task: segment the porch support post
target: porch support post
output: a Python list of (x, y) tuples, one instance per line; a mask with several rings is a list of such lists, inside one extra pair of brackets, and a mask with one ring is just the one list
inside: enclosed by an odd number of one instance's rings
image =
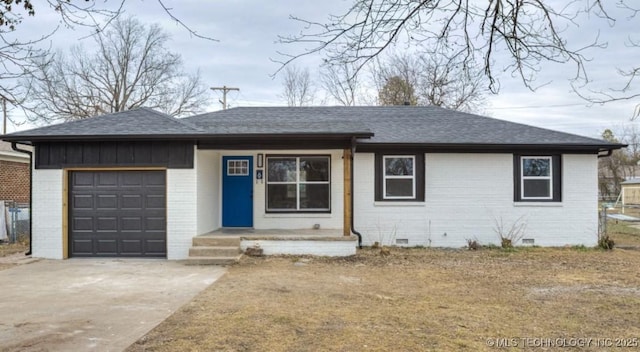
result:
[(344, 180), (343, 184), (344, 189), (343, 202), (343, 236), (351, 236), (351, 215), (352, 211), (351, 206), (351, 195), (352, 191), (351, 186), (351, 164), (352, 152), (350, 148), (345, 148), (343, 154), (343, 174)]

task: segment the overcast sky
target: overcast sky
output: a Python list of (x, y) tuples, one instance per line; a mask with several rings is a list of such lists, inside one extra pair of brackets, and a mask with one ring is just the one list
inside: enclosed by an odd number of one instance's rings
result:
[[(350, 4), (350, 0), (303, 1), (299, 0), (260, 1), (252, 0), (216, 1), (186, 0), (164, 0), (165, 4), (173, 8), (176, 16), (200, 34), (218, 39), (216, 43), (193, 37), (165, 14), (156, 0), (128, 0), (125, 6), (126, 13), (135, 16), (144, 23), (158, 23), (172, 36), (171, 49), (181, 54), (188, 72), (200, 71), (203, 81), (210, 86), (227, 86), (240, 88), (240, 92), (229, 92), (228, 100), (230, 107), (285, 105), (286, 101), (280, 97), (282, 89), (281, 77), (271, 77), (280, 65), (271, 60), (278, 57), (277, 51), (296, 52), (296, 48), (276, 43), (278, 35), (295, 34), (302, 29), (300, 24), (289, 19), (289, 15), (322, 21), (331, 13), (339, 14)], [(591, 106), (572, 92), (568, 80), (573, 75), (574, 66), (550, 64), (544, 66), (536, 81), (547, 84), (533, 92), (524, 87), (520, 79), (510, 77), (509, 72), (500, 74), (500, 94), (489, 96), (484, 111), (485, 115), (506, 120), (590, 136), (598, 136), (604, 128), (616, 128), (629, 123), (638, 100)], [(640, 33), (634, 38), (640, 19), (621, 16), (614, 27), (595, 17), (587, 21), (582, 21), (580, 28), (569, 28), (569, 38), (577, 43), (588, 43), (599, 33), (600, 41), (608, 43), (607, 49), (588, 50), (588, 67), (593, 89), (603, 89), (622, 86), (625, 82), (615, 71), (638, 63), (640, 48), (628, 47), (629, 38), (640, 40)], [(62, 28), (52, 37), (50, 43), (53, 48), (67, 49), (70, 45), (80, 43), (90, 48), (91, 39), (81, 39), (87, 35), (86, 30), (79, 28), (72, 30)], [(44, 8), (36, 16), (37, 21), (28, 20), (17, 30), (35, 35), (56, 26), (60, 18)], [(296, 65), (310, 67), (312, 73), (317, 72), (320, 59), (316, 57), (303, 59)], [(210, 111), (220, 109), (221, 92), (211, 92)], [(9, 132), (28, 126), (9, 126)]]

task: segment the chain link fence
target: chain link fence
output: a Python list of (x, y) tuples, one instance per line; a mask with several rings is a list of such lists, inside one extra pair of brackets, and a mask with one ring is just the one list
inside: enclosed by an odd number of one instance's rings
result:
[(607, 212), (608, 206), (609, 205), (606, 204), (602, 205), (600, 210), (598, 220), (599, 218), (598, 225), (598, 234), (599, 238), (600, 238), (607, 235)]
[(30, 216), (29, 203), (20, 203), (12, 201), (0, 201), (0, 241), (5, 242), (13, 243), (21, 241), (25, 241), (29, 238), (30, 232), (29, 224)]

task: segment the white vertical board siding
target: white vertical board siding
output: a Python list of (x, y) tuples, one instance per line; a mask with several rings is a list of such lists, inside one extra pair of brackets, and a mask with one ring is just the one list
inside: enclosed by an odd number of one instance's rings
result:
[(62, 226), (63, 218), (63, 170), (48, 170), (32, 169), (33, 177), (32, 189), (31, 190), (33, 196), (32, 205), (32, 257), (54, 259), (62, 259), (64, 255), (63, 250), (63, 230)]
[(354, 209), (356, 229), (363, 234), (363, 244), (369, 245), (376, 241), (387, 244), (395, 244), (397, 239), (406, 239), (409, 246), (461, 247), (466, 245), (468, 239), (476, 239), (482, 244), (499, 244), (499, 238), (495, 230), (497, 222), (501, 221), (507, 229), (519, 219), (526, 224), (525, 238), (534, 239), (535, 245), (546, 246), (579, 245), (595, 246), (597, 239), (597, 157), (593, 155), (562, 155), (562, 202), (547, 203), (513, 202), (513, 154), (425, 154), (425, 202), (374, 202), (374, 154), (357, 153), (355, 160), (355, 205)]
[(204, 234), (212, 231), (220, 227), (220, 211), (219, 207), (220, 201), (220, 185), (219, 185), (221, 174), (220, 161), (219, 152), (212, 150), (196, 150), (197, 184), (197, 234)]
[(197, 165), (192, 169), (167, 169), (167, 259), (184, 259), (188, 257), (188, 252), (192, 242), (192, 238), (197, 235), (198, 220), (197, 215), (198, 211), (197, 207), (198, 203), (197, 171)]

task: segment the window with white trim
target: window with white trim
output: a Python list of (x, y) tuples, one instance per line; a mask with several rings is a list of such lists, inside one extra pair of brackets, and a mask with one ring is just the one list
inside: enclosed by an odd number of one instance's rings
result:
[(553, 198), (553, 173), (552, 158), (547, 156), (543, 157), (537, 157), (523, 156), (521, 159), (521, 199), (543, 199), (547, 200)]
[(392, 153), (386, 154), (382, 152), (375, 153), (374, 161), (375, 201), (386, 202), (424, 202), (425, 198), (425, 153), (406, 153), (401, 154), (397, 153)]
[(383, 158), (384, 173), (383, 171), (383, 199), (415, 199), (416, 194), (415, 156), (411, 155), (407, 156), (403, 155), (385, 155)]
[(227, 176), (245, 176), (249, 175), (249, 160), (235, 160), (231, 159), (227, 161)]
[(266, 212), (330, 212), (330, 156), (267, 156), (266, 199)]
[(514, 183), (515, 187), (514, 194), (515, 201), (528, 202), (561, 202), (561, 155), (537, 155), (514, 155), (515, 178)]

